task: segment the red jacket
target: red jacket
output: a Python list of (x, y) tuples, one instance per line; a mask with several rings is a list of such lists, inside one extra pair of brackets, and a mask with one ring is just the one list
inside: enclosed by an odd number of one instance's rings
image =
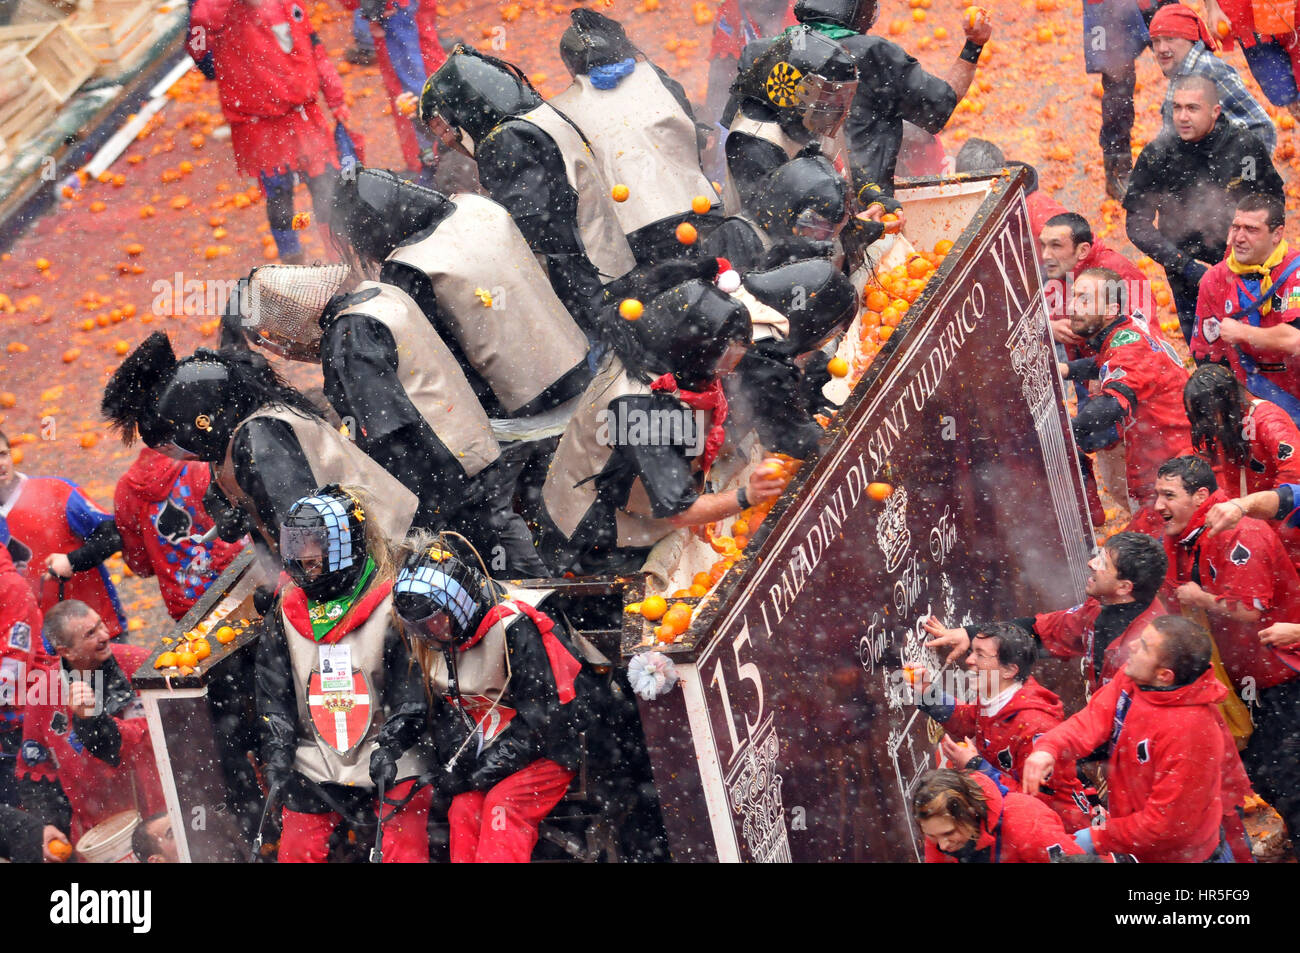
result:
[(201, 503), (211, 478), (208, 465), (174, 460), (146, 447), (116, 485), (114, 503), (115, 519), (122, 541), (124, 558), (136, 576), (157, 576), (162, 597), (172, 618), (180, 620), (243, 547), (214, 540), (202, 546), (190, 538), (203, 535), (214, 525)]
[[(29, 584), (35, 593), (42, 612), (47, 612), (59, 599), (59, 587), (53, 579), (43, 578), (46, 558), (53, 553), (69, 553), (83, 545), (84, 539), (97, 525), (112, 518), (93, 504), (78, 487), (61, 478), (24, 476), (14, 494), (0, 510), (14, 539), (25, 545), (32, 553), (26, 572)], [(125, 620), (114, 588), (105, 568), (101, 565), (73, 575), (64, 585), (64, 599), (80, 599), (97, 612), (105, 623), (111, 636), (118, 636), (125, 628)]]
[[(986, 716), (978, 704), (956, 704), (942, 724), (948, 733), (958, 738), (973, 737), (980, 756), (1002, 785), (1012, 790), (1019, 790), (1024, 760), (1032, 752), (1035, 739), (1060, 724), (1065, 715), (1059, 697), (1029, 677), (1020, 689), (996, 715)], [(1072, 762), (1058, 766), (1049, 786), (1045, 786), (1038, 796), (1041, 801), (1060, 815), (1067, 829), (1071, 831), (1088, 826), (1090, 808)], [(984, 766), (967, 765), (988, 774)]]
[[(75, 719), (59, 697), (58, 704), (28, 705), (16, 774), (19, 779), (58, 784), (68, 799), (73, 813), (71, 836), (75, 839), (99, 822), (116, 813), (137, 807), (132, 790), (132, 778), (139, 806), (147, 815), (166, 809), (155, 763), (150, 733), (137, 695), (111, 717), (121, 738), (116, 766), (92, 755), (78, 735)], [(147, 649), (114, 643), (111, 647), (118, 672), (128, 680), (150, 654)], [(59, 682), (58, 662), (46, 670), (53, 675), (47, 682), (51, 687)], [(40, 814), (39, 807), (24, 805)]]
[[(24, 709), (19, 703), (19, 695), (25, 685), (26, 674), (37, 664), (38, 658), (47, 661), (39, 650), (42, 616), (33, 593), (25, 580), (16, 570), (6, 547), (0, 544), (0, 732), (13, 732), (21, 729)], [(4, 521), (0, 519), (0, 531)]]
[(1035, 242), (1049, 219), (1057, 215), (1066, 213), (1068, 210), (1040, 188), (1026, 195), (1026, 203), (1031, 232)]
[[(1034, 618), (1032, 631), (1051, 654), (1060, 658), (1083, 657), (1084, 673), (1092, 692), (1113, 678), (1127, 662), (1129, 645), (1155, 617), (1166, 614), (1166, 610), (1160, 599), (1155, 599), (1118, 633), (1110, 632), (1110, 621), (1113, 617), (1119, 625), (1133, 611), (1123, 605), (1114, 607), (1102, 618), (1105, 607), (1091, 596), (1084, 603), (1067, 610), (1038, 614)], [(1095, 657), (1098, 621), (1100, 617), (1103, 630), (1100, 636), (1108, 642), (1103, 652), (1101, 672), (1097, 672)]]
[[(332, 111), (345, 104), (341, 80), (323, 45), (312, 29), (305, 0), (265, 0), (258, 8), (240, 0), (196, 0), (191, 9), (191, 37), (201, 37), (212, 54), (221, 107), (232, 128), (231, 140), (238, 170), (244, 175), (277, 174), (297, 169), (311, 177), (339, 164), (331, 131), (316, 101), (321, 91)], [(191, 54), (202, 55), (191, 38)]]
[(1255, 622), (1239, 622), (1209, 612), (1211, 630), (1230, 681), (1240, 690), (1250, 678), (1256, 693), (1294, 678), (1300, 669), (1300, 651), (1271, 649), (1261, 643), (1257, 632), (1277, 622), (1300, 622), (1300, 578), (1277, 534), (1265, 522), (1245, 516), (1234, 529), (1206, 538), (1203, 533), (1205, 516), (1212, 506), (1227, 499), (1221, 490), (1216, 490), (1192, 516), (1181, 538), (1164, 537), (1169, 566), (1163, 598), (1174, 612), (1180, 611), (1174, 592), (1183, 583), (1194, 581), (1221, 602), (1237, 603), (1261, 612), (1262, 618)]
[[(1220, 338), (1209, 342), (1205, 333), (1205, 321), (1210, 318), (1238, 317), (1243, 302), (1254, 299), (1240, 277), (1230, 270), (1226, 260), (1211, 267), (1200, 281), (1196, 311), (1197, 322), (1190, 347), (1193, 356), (1202, 361), (1228, 362), (1244, 385), (1250, 386), (1236, 347), (1228, 344)], [(1271, 383), (1285, 394), (1300, 399), (1300, 357), (1279, 350), (1260, 350), (1248, 345), (1239, 345), (1240, 350), (1256, 363), (1260, 380)], [(1261, 308), (1247, 318), (1248, 323), (1267, 328), (1300, 320), (1300, 270), (1296, 270), (1281, 286), (1270, 290), (1267, 313)], [(1274, 280), (1300, 255), (1300, 246), (1291, 248), (1271, 273)], [(1252, 391), (1267, 399), (1274, 399), (1274, 395), (1252, 386)]]
[[(1256, 492), (1274, 489), (1283, 484), (1300, 484), (1300, 431), (1287, 413), (1277, 405), (1256, 398), (1243, 421), (1243, 430), (1248, 438), (1250, 456), (1244, 468), (1220, 456), (1213, 462), (1219, 486), (1230, 499)], [(1270, 520), (1269, 524), (1278, 534), (1291, 557), (1293, 564), (1300, 565), (1300, 528), (1286, 525), (1286, 521)]]
[(1096, 853), (1113, 852), (1132, 854), (1142, 863), (1203, 862), (1218, 848), (1223, 814), (1222, 788), (1225, 730), (1217, 706), (1228, 692), (1209, 669), (1192, 684), (1166, 691), (1143, 689), (1123, 672), (1095, 694), (1085, 708), (1039, 740), (1034, 749), (1051, 753), (1058, 761), (1081, 757), (1110, 742), (1108, 766), (1109, 815), (1104, 825), (1091, 829)]
[[(1115, 271), (1124, 280), (1129, 312), (1139, 312), (1143, 317), (1147, 331), (1158, 340), (1163, 340), (1156, 314), (1156, 306), (1149, 280), (1144, 273), (1123, 255), (1107, 246), (1099, 237), (1092, 242), (1088, 255), (1077, 264), (1071, 273), (1071, 279), (1076, 279), (1084, 271), (1095, 268), (1105, 268)], [(1043, 284), (1051, 319), (1064, 318), (1070, 293), (1067, 283), (1061, 279), (1049, 279)]]
[[(1003, 795), (993, 781), (983, 774), (975, 771), (971, 776), (979, 784), (986, 799), (988, 814), (977, 838), (978, 862), (1001, 863), (1046, 863), (1058, 856), (1083, 854), (1071, 835), (1066, 831), (1059, 816), (1036, 798), (1016, 792)], [(958, 863), (957, 859), (942, 852), (927, 839), (925, 845), (925, 863)]]
[(1189, 375), (1169, 344), (1156, 340), (1128, 317), (1101, 332), (1096, 362), (1099, 369), (1100, 393), (1117, 398), (1126, 415), (1119, 423), (1125, 447), (1127, 482), (1130, 496), (1144, 505), (1153, 497), (1156, 469), (1168, 459), (1191, 452), (1191, 432), (1181, 396)]

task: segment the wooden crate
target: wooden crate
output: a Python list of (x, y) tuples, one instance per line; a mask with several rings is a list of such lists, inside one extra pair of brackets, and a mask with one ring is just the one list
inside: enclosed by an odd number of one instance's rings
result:
[(34, 22), (52, 22), (62, 19), (71, 10), (61, 9), (58, 5), (40, 0), (20, 0), (10, 21), (15, 24), (22, 24)]
[(5, 44), (0, 41), (0, 107), (26, 91), (33, 81), (35, 73), (22, 54), (22, 48), (16, 44)]
[(35, 70), (40, 80), (44, 82), (58, 103), (66, 101), (95, 71), (99, 62), (89, 47), (61, 22), (50, 26), (45, 34), (33, 41), (25, 50), (25, 58)]
[(127, 66), (153, 42), (156, 11), (152, 0), (136, 0), (126, 3), (105, 2), (101, 1), (69, 18), (68, 25), (90, 49), (96, 58), (100, 74)]
[[(46, 20), (42, 21), (27, 21), (4, 26), (0, 26), (0, 46), (12, 43), (25, 46), (42, 35), (49, 28), (51, 21)], [(5, 62), (1, 58), (0, 63)]]
[(44, 82), (33, 81), (21, 95), (0, 106), (0, 137), (7, 142), (10, 149), (16, 151), (51, 122), (59, 104)]

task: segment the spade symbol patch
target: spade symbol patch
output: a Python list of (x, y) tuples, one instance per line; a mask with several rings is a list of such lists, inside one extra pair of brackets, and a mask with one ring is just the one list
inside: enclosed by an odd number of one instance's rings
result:
[(1229, 554), (1230, 561), (1235, 565), (1241, 566), (1247, 563), (1251, 555), (1251, 551), (1242, 544), (1238, 542)]
[(189, 513), (183, 508), (176, 505), (169, 497), (159, 511), (155, 519), (155, 528), (160, 536), (173, 544), (179, 544), (189, 536), (192, 526), (192, 519)]

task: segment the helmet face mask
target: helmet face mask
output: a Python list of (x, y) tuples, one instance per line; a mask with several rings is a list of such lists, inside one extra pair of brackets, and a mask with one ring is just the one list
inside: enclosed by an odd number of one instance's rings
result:
[(480, 570), (439, 543), (435, 543), (410, 555), (401, 567), (393, 587), (393, 607), (404, 628), (412, 638), (429, 641), (440, 647), (467, 647), (473, 641), (480, 623), (496, 602), (495, 585)]
[(326, 305), (346, 284), (350, 274), (349, 266), (342, 264), (326, 265), (269, 265), (256, 268), (249, 274), (247, 304), (243, 324), (251, 340), (263, 348), (288, 359), (310, 363), (320, 363), (321, 317)]
[(804, 78), (801, 84), (804, 127), (814, 134), (829, 138), (835, 136), (846, 121), (851, 103), (859, 84), (856, 79), (845, 82), (827, 80), (818, 75), (814, 74)]
[(320, 601), (338, 598), (355, 586), (365, 565), (367, 555), (364, 534), (365, 511), (359, 501), (336, 485), (329, 485), (294, 503), (281, 525), (280, 536), (280, 555), (287, 573), (313, 600)]

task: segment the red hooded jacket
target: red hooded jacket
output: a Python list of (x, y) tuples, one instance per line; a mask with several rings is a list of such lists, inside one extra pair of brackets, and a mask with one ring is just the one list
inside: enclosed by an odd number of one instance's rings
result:
[[(16, 768), (17, 778), (60, 785), (73, 810), (73, 825), (69, 833), (75, 840), (91, 827), (118, 812), (138, 807), (148, 815), (166, 809), (153, 753), (149, 730), (138, 697), (112, 717), (120, 738), (116, 766), (93, 756), (77, 733), (77, 723), (65, 704), (30, 704), (26, 712), (22, 744)], [(150, 654), (148, 649), (114, 643), (111, 649), (118, 668), (127, 681)], [(52, 676), (46, 680), (47, 691), (53, 691), (59, 677), (59, 662), (46, 669)]]
[[(1095, 268), (1106, 268), (1114, 271), (1124, 279), (1129, 313), (1138, 312), (1143, 316), (1147, 332), (1158, 340), (1164, 340), (1157, 318), (1155, 301), (1149, 280), (1143, 272), (1124, 256), (1109, 247), (1099, 238), (1095, 238), (1087, 256), (1079, 262), (1071, 272), (1071, 279), (1075, 279), (1084, 271)], [(1067, 282), (1060, 279), (1050, 279), (1044, 282), (1044, 292), (1048, 305), (1051, 319), (1055, 320), (1065, 316), (1070, 292)], [(1086, 348), (1070, 348), (1070, 358), (1089, 356), (1092, 352)]]
[[(983, 773), (975, 772), (970, 776), (979, 784), (986, 799), (988, 814), (976, 840), (977, 862), (1004, 863), (1047, 863), (1059, 856), (1083, 854), (1082, 850), (1065, 829), (1059, 816), (1036, 798), (1016, 792), (1003, 795), (994, 782)], [(944, 853), (927, 839), (925, 845), (925, 863), (958, 863), (957, 858)]]
[(1133, 854), (1141, 863), (1204, 862), (1218, 848), (1223, 817), (1222, 790), (1226, 737), (1224, 725), (1217, 707), (1228, 692), (1209, 669), (1191, 684), (1168, 690), (1144, 689), (1123, 672), (1095, 694), (1084, 709), (1041, 738), (1034, 749), (1051, 753), (1059, 762), (1083, 756), (1110, 742), (1108, 765), (1109, 815), (1105, 824), (1091, 829), (1095, 851)]
[[(979, 704), (958, 704), (942, 724), (948, 733), (959, 738), (973, 737), (980, 756), (993, 769), (1002, 785), (1012, 790), (1019, 790), (1024, 760), (1032, 752), (1036, 738), (1062, 723), (1065, 712), (1058, 696), (1042, 686), (1031, 676), (996, 715), (986, 716)], [(1060, 815), (1069, 832), (1090, 824), (1089, 804), (1072, 762), (1057, 766), (1049, 786), (1043, 787), (1037, 798)], [(982, 766), (967, 765), (988, 774)]]
[[(1300, 358), (1281, 350), (1260, 350), (1248, 345), (1230, 346), (1220, 337), (1213, 341), (1207, 339), (1205, 325), (1206, 319), (1240, 318), (1244, 295), (1247, 302), (1253, 298), (1239, 276), (1233, 273), (1225, 260), (1213, 266), (1202, 276), (1198, 290), (1195, 331), (1190, 344), (1191, 354), (1200, 361), (1228, 362), (1242, 383), (1250, 387), (1245, 370), (1241, 364), (1239, 350), (1254, 361), (1262, 380), (1270, 382), (1286, 394), (1300, 399)], [(1282, 324), (1293, 324), (1300, 319), (1300, 270), (1291, 274), (1281, 286), (1270, 289), (1267, 314), (1262, 308), (1246, 320), (1264, 329)], [(1299, 247), (1290, 247), (1280, 263), (1271, 270), (1272, 280), (1277, 279), (1300, 254)], [(1274, 396), (1254, 388), (1263, 397)]]
[(172, 618), (180, 620), (243, 547), (217, 540), (201, 545), (190, 538), (205, 534), (214, 524), (203, 508), (203, 497), (210, 481), (208, 465), (174, 460), (146, 447), (116, 485), (114, 501), (115, 519), (122, 541), (124, 558), (136, 576), (157, 576), (162, 597)]
[(299, 171), (313, 177), (338, 164), (334, 139), (316, 100), (322, 91), (332, 111), (344, 105), (343, 83), (311, 25), (306, 0), (265, 0), (255, 5), (245, 0), (196, 0), (191, 9), (191, 54), (199, 58), (204, 52), (195, 48), (198, 36), (212, 53), (221, 107), (231, 126), (231, 141), (239, 173), (251, 176)]
[(1114, 396), (1126, 414), (1120, 423), (1125, 449), (1127, 483), (1130, 496), (1146, 506), (1153, 496), (1156, 471), (1162, 463), (1191, 450), (1191, 431), (1181, 397), (1189, 375), (1171, 345), (1153, 338), (1132, 318), (1114, 323), (1098, 335), (1099, 345), (1095, 361), (1099, 369), (1100, 394)]
[[(1300, 430), (1284, 410), (1271, 402), (1255, 399), (1243, 420), (1243, 430), (1249, 439), (1249, 457), (1244, 468), (1221, 456), (1213, 462), (1219, 486), (1230, 499), (1261, 491), (1272, 490), (1283, 484), (1300, 484)], [(1287, 525), (1285, 521), (1269, 520), (1269, 525), (1277, 532), (1295, 565), (1300, 565), (1300, 528)]]
[(24, 708), (16, 703), (26, 675), (40, 659), (48, 662), (40, 648), (42, 617), (35, 597), (23, 576), (18, 573), (5, 546), (0, 544), (0, 732), (13, 732), (21, 729)]
[(1257, 692), (1293, 679), (1300, 670), (1300, 651), (1278, 650), (1260, 643), (1259, 631), (1277, 622), (1300, 622), (1300, 578), (1277, 534), (1265, 522), (1246, 516), (1235, 528), (1207, 538), (1203, 533), (1206, 514), (1212, 506), (1227, 499), (1222, 490), (1216, 490), (1192, 516), (1179, 539), (1163, 537), (1170, 564), (1162, 597), (1174, 613), (1179, 611), (1175, 590), (1185, 582), (1196, 582), (1220, 602), (1237, 603), (1261, 613), (1259, 621), (1241, 622), (1209, 612), (1210, 627), (1229, 679), (1240, 690), (1250, 678)]
[[(1127, 660), (1129, 645), (1155, 617), (1166, 614), (1165, 607), (1158, 598), (1126, 625), (1122, 632), (1111, 637), (1103, 652), (1101, 672), (1097, 672), (1095, 649), (1098, 621), (1105, 609), (1099, 601), (1090, 597), (1083, 603), (1070, 609), (1039, 614), (1034, 617), (1032, 630), (1047, 651), (1058, 658), (1083, 657), (1084, 673), (1092, 692), (1111, 679), (1122, 669)], [(1124, 606), (1116, 606), (1107, 615), (1128, 615)], [(1103, 631), (1103, 637), (1112, 635)]]

